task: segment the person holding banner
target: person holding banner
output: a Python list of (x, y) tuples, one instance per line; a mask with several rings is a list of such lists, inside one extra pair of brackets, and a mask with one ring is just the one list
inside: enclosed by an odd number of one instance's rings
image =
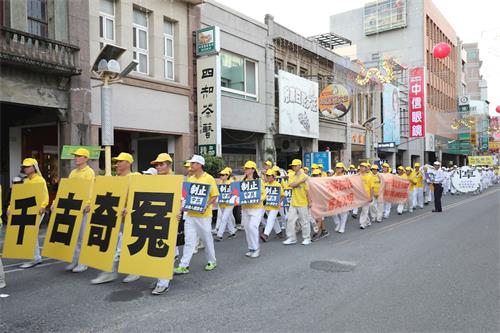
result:
[[(95, 179), (95, 173), (93, 169), (88, 165), (88, 161), (90, 156), (90, 152), (84, 148), (79, 148), (74, 152), (73, 152), (76, 168), (71, 171), (68, 178), (71, 179), (75, 179), (90, 180), (93, 182)], [(83, 218), (81, 224), (80, 231), (75, 249), (73, 260), (70, 264), (65, 267), (65, 271), (71, 271), (75, 273), (78, 273), (86, 271), (89, 268), (85, 265), (77, 263), (79, 258), (80, 253), (82, 240), (84, 233), (87, 219), (90, 208), (90, 201), (88, 201), (86, 206), (84, 212)], [(90, 195), (92, 195), (92, 191), (89, 191)]]
[[(392, 206), (390, 202), (384, 202), (384, 208), (383, 217), (384, 219), (388, 219), (390, 215), (391, 207)], [(382, 166), (382, 173), (387, 174), (391, 174), (391, 169), (389, 164), (387, 163), (383, 163)]]
[(414, 204), (414, 199), (413, 201), (414, 195), (414, 191), (416, 183), (415, 174), (414, 176), (413, 169), (409, 166), (405, 168), (406, 174), (406, 178), (410, 183), (408, 198), (407, 204), (408, 208), (408, 210), (411, 214), (413, 212)]
[(257, 171), (257, 164), (253, 161), (247, 161), (244, 166), (244, 176), (240, 188), (242, 189), (245, 182), (257, 181), (257, 190), (260, 191), (260, 197), (257, 203), (242, 204), (241, 212), (242, 216), (242, 224), (244, 227), (247, 244), (249, 251), (245, 253), (246, 256), (252, 258), (258, 258), (260, 255), (259, 232), (259, 226), (264, 213), (264, 207), (263, 202), (267, 196), (262, 182)]
[[(349, 212), (347, 211), (341, 213), (333, 215), (333, 220), (336, 225), (335, 231), (339, 233), (344, 233), (347, 220)], [(345, 176), (346, 169), (344, 164), (342, 162), (338, 162), (335, 167), (336, 169), (335, 173), (335, 177)]]
[[(367, 161), (360, 164), (360, 174), (363, 184), (365, 190), (368, 195), (370, 201), (373, 197), (373, 186), (372, 184), (373, 180), (373, 176), (370, 172), (370, 165)], [(361, 207), (360, 219), (359, 221), (360, 225), (360, 229), (364, 229), (369, 226), (371, 226), (371, 223), (369, 214), (370, 202), (369, 202)]]
[(220, 173), (219, 194), (220, 192), (218, 205), (220, 212), (220, 224), (217, 230), (217, 234), (214, 238), (215, 241), (223, 241), (223, 235), (227, 227), (229, 234), (228, 239), (232, 239), (236, 237), (236, 231), (234, 223), (234, 217), (232, 213), (233, 209), (233, 205), (227, 201), (222, 202), (224, 193), (229, 192), (225, 190), (228, 189), (230, 194), (230, 184), (233, 182), (230, 178), (232, 172), (231, 168), (225, 167)]
[[(405, 168), (402, 166), (398, 166), (397, 169), (397, 176), (406, 180), (408, 180), (407, 175), (405, 172)], [(398, 215), (402, 215), (405, 207), (405, 203), (399, 203), (397, 207), (397, 211)]]
[(325, 170), (324, 171), (324, 167), (323, 164), (318, 164), (318, 169), (319, 169), (321, 173), (320, 172), (321, 177), (327, 177), (327, 174)]
[[(100, 284), (110, 282), (116, 280), (118, 277), (117, 268), (118, 270), (118, 263), (120, 255), (122, 239), (122, 231), (120, 231), (114, 257), (113, 267), (111, 272), (100, 271), (102, 272), (95, 278), (91, 280), (91, 284)], [(113, 158), (114, 163), (115, 161), (116, 176), (123, 177), (127, 177), (135, 175), (140, 175), (140, 173), (131, 171), (131, 166), (134, 160), (131, 154), (123, 152), (121, 152), (118, 156)], [(136, 280), (140, 278), (139, 276), (135, 275), (129, 275), (124, 278), (123, 282), (128, 283)], [(123, 219), (126, 214), (126, 208), (121, 213)], [(120, 225), (121, 230), (123, 227), (123, 222)]]
[[(312, 241), (318, 241), (319, 239), (327, 237), (329, 234), (326, 228), (324, 221), (325, 217), (321, 217), (319, 218), (315, 218), (311, 219), (311, 225), (314, 221), (313, 229), (314, 227), (314, 233), (312, 237)], [(320, 168), (313, 170), (311, 177), (322, 177), (322, 173), (320, 169)], [(311, 203), (311, 199), (308, 195), (308, 199)]]
[(349, 167), (349, 171), (348, 169), (347, 175), (353, 175), (357, 174), (356, 166), (353, 164), (352, 163)]
[(292, 189), (292, 195), (291, 204), (289, 210), (286, 230), (287, 238), (283, 243), (285, 245), (289, 245), (296, 244), (296, 224), (299, 220), (302, 230), (302, 234), (303, 240), (302, 245), (311, 245), (311, 236), (308, 193), (308, 187), (306, 183), (308, 176), (303, 173), (301, 169), (302, 167), (302, 161), (298, 159), (294, 159), (291, 164), (294, 174), (289, 177), (289, 185)]
[(207, 271), (211, 271), (217, 268), (214, 245), (214, 241), (211, 233), (212, 211), (212, 207), (219, 195), (219, 191), (215, 179), (210, 175), (204, 171), (205, 159), (199, 155), (194, 155), (189, 161), (191, 165), (192, 176), (188, 177), (187, 182), (192, 183), (209, 185), (208, 199), (204, 211), (200, 212), (190, 211), (187, 212), (184, 228), (185, 239), (184, 252), (178, 267), (174, 269), (174, 274), (189, 274), (189, 265), (198, 242), (198, 238), (201, 238), (205, 246), (205, 252), (207, 263), (204, 268)]
[(415, 170), (414, 175), (414, 179), (416, 182), (414, 192), (413, 206), (416, 208), (419, 207), (423, 210), (424, 200), (424, 177), (420, 169), (420, 163), (416, 162), (414, 165)]
[(381, 181), (378, 175), (379, 169), (377, 164), (373, 164), (371, 168), (372, 174), (372, 185), (371, 183), (373, 193), (373, 197), (372, 201), (370, 205), (370, 214), (372, 219), (378, 223), (382, 222), (383, 213), (384, 209), (384, 202), (378, 200), (379, 192), (381, 185)]
[(289, 208), (290, 206), (292, 188), (289, 185), (289, 178), (291, 174), (292, 176), (293, 171), (291, 170), (287, 170), (287, 172), (283, 178), (282, 181), (282, 187), (284, 191), (284, 201), (283, 199), (282, 204), (280, 207), (279, 214), (281, 218), (280, 222), (281, 228), (282, 231), (286, 229), (286, 226)]
[[(265, 224), (265, 228), (263, 232), (260, 236), (263, 242), (267, 241), (272, 230), (274, 229), (277, 238), (282, 238), (282, 233), (281, 228), (277, 220), (277, 216), (284, 197), (284, 191), (281, 184), (276, 180), (276, 172), (272, 170), (268, 170), (266, 173), (266, 182), (264, 182), (264, 186), (266, 193), (266, 200), (265, 211), (267, 214), (267, 219)], [(278, 199), (271, 202), (271, 198)]]
[[(45, 180), (42, 176), (36, 159), (30, 158), (25, 158), (21, 165), (22, 172), (27, 176), (22, 183), (28, 184), (32, 184), (39, 183), (44, 184), (44, 197), (41, 204), (40, 208), (39, 213), (41, 217), (40, 221), (42, 221), (46, 211), (46, 208), (49, 203), (49, 196), (48, 191), (47, 184)], [(40, 253), (40, 249), (38, 237), (37, 238), (35, 249), (34, 260), (26, 262), (20, 265), (20, 268), (26, 269), (27, 268), (31, 268), (42, 263), (42, 258)], [(7, 212), (8, 217), (11, 214), (9, 206)]]

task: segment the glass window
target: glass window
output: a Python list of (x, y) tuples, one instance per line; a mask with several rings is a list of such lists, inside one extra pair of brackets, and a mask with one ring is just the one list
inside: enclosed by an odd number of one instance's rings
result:
[(174, 23), (170, 21), (164, 20), (164, 58), (165, 78), (170, 80), (174, 80)]
[(28, 32), (42, 37), (48, 37), (47, 7), (47, 0), (27, 0), (27, 6)]
[(114, 16), (114, 1), (112, 0), (100, 0), (100, 12), (110, 15)]
[(221, 86), (226, 95), (243, 97), (247, 99), (256, 100), (257, 96), (257, 66), (256, 62), (250, 60), (234, 54), (226, 52), (221, 52)]
[(147, 14), (141, 10), (135, 9), (133, 11), (133, 23), (137, 25), (139, 25), (143, 27), (147, 27), (148, 22), (147, 21)]
[(101, 45), (104, 46), (104, 44), (114, 44), (115, 40), (115, 15), (114, 0), (100, 0), (99, 30), (100, 33)]
[(149, 50), (148, 35), (148, 30), (147, 28), (148, 24), (147, 13), (134, 8), (133, 13), (133, 57), (139, 64), (135, 71), (144, 74), (149, 74), (149, 69), (148, 65), (149, 59), (148, 54)]

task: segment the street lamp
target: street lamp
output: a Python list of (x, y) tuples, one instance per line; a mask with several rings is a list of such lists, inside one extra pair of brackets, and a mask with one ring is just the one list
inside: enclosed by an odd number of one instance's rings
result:
[(102, 83), (97, 86), (101, 86), (101, 143), (105, 151), (105, 175), (110, 176), (111, 174), (111, 147), (114, 143), (113, 128), (111, 116), (111, 89), (110, 85), (118, 82), (122, 82), (121, 79), (126, 76), (137, 67), (138, 62), (134, 60), (121, 71), (120, 70), (120, 65), (117, 60), (126, 50), (126, 49), (117, 46), (106, 44), (97, 57), (92, 68), (92, 72), (99, 77)]

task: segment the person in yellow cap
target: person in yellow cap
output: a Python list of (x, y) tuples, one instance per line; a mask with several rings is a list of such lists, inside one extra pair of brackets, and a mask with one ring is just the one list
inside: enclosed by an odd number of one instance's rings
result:
[(419, 164), (418, 162), (414, 164), (414, 177), (416, 182), (415, 186), (413, 204), (415, 208), (419, 206), (422, 210), (423, 209), (424, 203), (424, 177), (422, 172), (420, 162)]
[[(74, 155), (74, 161), (76, 168), (71, 171), (68, 178), (71, 179), (76, 179), (89, 180), (93, 183), (95, 179), (95, 173), (93, 169), (88, 165), (88, 161), (90, 156), (90, 152), (84, 148), (79, 148), (71, 154)], [(73, 259), (71, 263), (65, 267), (65, 271), (71, 271), (75, 273), (85, 272), (89, 267), (78, 262), (81, 249), (81, 244), (84, 233), (88, 215), (90, 208), (90, 197), (85, 208), (81, 224), (80, 231), (75, 248)], [(92, 196), (92, 190), (88, 193)]]
[(172, 167), (173, 161), (171, 157), (168, 153), (160, 153), (155, 160), (151, 161), (150, 163), (154, 166), (158, 173), (158, 175), (173, 175)]
[(184, 227), (185, 240), (184, 251), (183, 255), (177, 268), (174, 269), (174, 274), (185, 274), (189, 273), (189, 265), (200, 237), (205, 246), (205, 252), (207, 263), (204, 268), (207, 271), (213, 271), (217, 266), (214, 245), (214, 241), (211, 233), (212, 211), (212, 206), (216, 201), (219, 195), (218, 187), (214, 178), (204, 171), (205, 159), (199, 155), (194, 155), (189, 161), (191, 164), (192, 176), (188, 177), (187, 181), (191, 183), (198, 183), (210, 185), (210, 191), (205, 211), (203, 212), (196, 212), (188, 211), (186, 215), (186, 219)]
[(312, 170), (318, 169), (318, 165), (314, 163), (311, 165), (311, 170), (314, 171)]
[(266, 221), (264, 222), (265, 228), (263, 232), (260, 236), (263, 242), (267, 241), (270, 235), (272, 230), (274, 230), (277, 238), (282, 238), (282, 233), (280, 225), (277, 220), (277, 216), (281, 207), (281, 203), (284, 197), (284, 191), (281, 184), (276, 180), (276, 173), (271, 169), (266, 172), (266, 180), (264, 183), (264, 188), (266, 192), (266, 197), (271, 193), (276, 192), (279, 197), (279, 201), (278, 206), (268, 205), (266, 200), (265, 211), (267, 215), (267, 219), (262, 219)]
[[(391, 209), (392, 206), (390, 202), (384, 202), (383, 217), (384, 219), (388, 219), (390, 215)], [(389, 164), (387, 163), (383, 163), (382, 166), (382, 173), (385, 174), (391, 174), (391, 169)]]
[[(91, 284), (100, 284), (110, 282), (115, 280), (119, 277), (117, 271), (121, 248), (122, 238), (123, 236), (122, 231), (125, 217), (126, 213), (126, 208), (122, 212), (122, 222), (116, 249), (115, 250), (115, 255), (113, 263), (112, 272), (107, 272), (103, 271), (95, 278), (91, 280)], [(116, 176), (123, 177), (128, 177), (136, 175), (141, 175), (137, 172), (132, 172), (131, 168), (134, 161), (133, 157), (130, 153), (122, 152), (117, 156), (112, 159), (115, 163)], [(139, 276), (133, 275), (129, 275), (124, 278), (123, 282), (127, 283), (132, 282), (140, 278)]]
[(415, 186), (417, 182), (412, 168), (408, 166), (408, 167), (405, 168), (405, 171), (407, 178), (410, 182), (409, 192), (408, 197), (407, 205), (409, 213), (413, 212), (414, 204), (414, 194)]
[[(43, 184), (43, 197), (39, 212), (41, 216), (40, 221), (42, 221), (49, 203), (49, 197), (47, 185), (45, 179), (41, 175), (41, 174), (37, 160), (32, 158), (25, 158), (22, 162), (21, 166), (22, 172), (27, 176), (22, 183), (27, 184), (34, 184), (38, 183)], [(40, 249), (38, 237), (37, 236), (35, 248), (34, 259), (30, 261), (22, 263), (19, 267), (24, 269), (33, 267), (42, 263), (42, 258), (40, 253)], [(11, 215), (10, 206), (7, 209), (7, 215)]]
[(354, 164), (350, 164), (349, 169), (347, 173), (347, 175), (353, 175), (357, 174), (357, 170), (355, 165)]
[[(302, 168), (302, 169), (304, 173), (304, 174), (309, 175), (309, 168), (305, 166)], [(314, 168), (313, 171), (315, 170)]]
[(260, 175), (262, 178), (266, 178), (265, 177), (267, 170), (271, 169), (273, 165), (272, 161), (268, 160), (266, 160), (263, 165), (263, 169), (261, 171)]
[[(408, 178), (405, 172), (405, 168), (402, 166), (398, 166), (396, 170), (397, 177), (398, 176), (406, 180), (408, 180)], [(405, 203), (401, 203), (397, 205), (397, 211), (398, 215), (402, 215), (405, 207)]]
[(187, 177), (191, 175), (191, 163), (186, 161), (186, 163), (185, 161), (183, 165), (184, 171), (184, 176)]
[(324, 167), (323, 164), (318, 164), (318, 168), (321, 172), (321, 177), (327, 177), (327, 174), (325, 170), (324, 171)]
[(291, 164), (292, 169), (295, 173), (289, 177), (289, 184), (292, 189), (292, 195), (291, 204), (289, 209), (286, 230), (287, 238), (282, 244), (289, 245), (297, 243), (296, 236), (296, 224), (299, 220), (302, 228), (303, 245), (311, 245), (311, 235), (309, 211), (308, 188), (306, 182), (309, 177), (302, 172), (302, 161), (298, 159), (294, 159)]
[[(218, 227), (216, 226), (217, 233), (213, 240), (218, 241), (222, 241), (225, 230), (228, 229), (229, 233), (228, 239), (232, 239), (236, 237), (236, 231), (234, 223), (234, 217), (232, 213), (234, 205), (231, 203), (225, 203), (219, 202), (218, 206), (220, 210), (220, 223)], [(231, 177), (232, 170), (226, 166), (219, 174), (220, 176), (219, 189), (221, 185), (229, 186), (232, 182)], [(218, 190), (221, 195), (222, 191)], [(221, 198), (219, 195), (219, 199)]]
[(372, 220), (381, 223), (383, 215), (384, 207), (384, 202), (378, 199), (381, 183), (380, 178), (378, 174), (379, 172), (379, 168), (377, 164), (373, 164), (371, 167), (372, 177), (372, 182), (371, 187), (372, 185), (373, 196), (372, 201), (370, 205), (370, 213)]
[[(348, 211), (342, 213), (336, 214), (333, 216), (333, 220), (336, 225), (335, 231), (339, 233), (344, 233), (347, 220), (348, 216)], [(338, 177), (345, 176), (347, 170), (345, 166), (342, 162), (338, 162), (335, 166), (335, 173), (334, 177)]]
[[(370, 164), (366, 162), (360, 163), (360, 175), (362, 180), (363, 186), (368, 196), (370, 201), (373, 197), (372, 175), (369, 170), (370, 170)], [(360, 225), (360, 229), (364, 229), (372, 224), (371, 223), (369, 215), (369, 211), (370, 203), (368, 203), (361, 207), (360, 219), (359, 221)]]

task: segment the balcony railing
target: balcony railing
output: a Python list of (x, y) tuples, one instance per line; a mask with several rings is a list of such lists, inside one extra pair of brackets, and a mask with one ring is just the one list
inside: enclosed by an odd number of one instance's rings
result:
[(29, 33), (0, 26), (0, 62), (3, 66), (7, 64), (26, 68), (33, 71), (40, 71), (65, 76), (78, 75), (82, 72), (79, 63), (79, 47), (62, 42), (53, 40), (35, 35)]

